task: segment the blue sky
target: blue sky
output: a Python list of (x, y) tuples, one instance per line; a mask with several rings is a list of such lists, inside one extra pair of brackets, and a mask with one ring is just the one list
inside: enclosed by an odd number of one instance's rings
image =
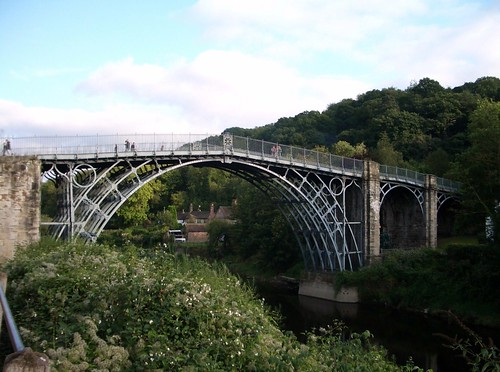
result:
[(226, 128), (236, 126), (251, 128), (275, 122), (281, 117), (292, 116), (307, 110), (324, 110), (330, 104), (372, 90), (391, 86), (403, 89), (424, 77), (435, 79), (446, 87), (454, 87), (484, 76), (500, 76), (500, 1), (430, 0), (395, 1), (391, 0), (201, 0), (197, 1), (123, 0), (0, 0), (0, 136), (16, 137), (38, 135), (136, 133), (220, 133)]

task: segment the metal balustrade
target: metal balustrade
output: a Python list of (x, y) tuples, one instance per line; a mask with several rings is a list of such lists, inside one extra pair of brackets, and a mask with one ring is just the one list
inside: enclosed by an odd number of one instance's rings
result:
[[(318, 151), (245, 137), (237, 136), (225, 133), (221, 135), (197, 134), (175, 134), (131, 134), (68, 136), (43, 136), (10, 138), (13, 155), (26, 155), (37, 156), (43, 160), (100, 159), (113, 157), (187, 155), (230, 155), (271, 162), (286, 163), (296, 166), (327, 171), (361, 177), (363, 170), (363, 160), (348, 158)], [(384, 165), (380, 164), (380, 178), (384, 181), (397, 181), (423, 187), (425, 182), (425, 174), (408, 169)], [(437, 178), (437, 185), (440, 190), (455, 192), (459, 190), (460, 183), (442, 178)], [(129, 147), (125, 146), (128, 140)]]

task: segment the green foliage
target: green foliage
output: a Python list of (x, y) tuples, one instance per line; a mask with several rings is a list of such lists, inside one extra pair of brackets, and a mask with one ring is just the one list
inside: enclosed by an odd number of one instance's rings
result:
[(446, 335), (438, 334), (448, 342), (447, 346), (456, 351), (465, 359), (473, 372), (496, 372), (500, 371), (500, 351), (498, 347), (494, 345), (491, 339), (486, 343), (482, 338), (463, 323), (456, 315), (451, 312), (447, 312), (446, 315), (450, 318), (464, 330), (467, 338), (451, 337)]
[(52, 218), (56, 216), (57, 210), (57, 190), (55, 184), (52, 182), (48, 181), (42, 183), (41, 188), (41, 214)]
[(169, 243), (168, 234), (169, 226), (165, 225), (152, 225), (147, 227), (138, 226), (134, 226), (122, 229), (114, 230), (115, 229), (104, 230), (98, 238), (98, 242), (101, 244), (106, 244), (112, 246), (134, 245), (139, 247), (150, 248)]
[(155, 218), (155, 223), (161, 225), (166, 229), (164, 230), (173, 229), (177, 229), (178, 225), (177, 212), (174, 206), (169, 206), (167, 210), (157, 212), (154, 216)]
[(150, 205), (154, 199), (158, 197), (161, 189), (161, 183), (157, 180), (152, 180), (143, 186), (127, 199), (126, 203), (117, 211), (117, 215), (123, 218), (126, 225), (140, 225), (148, 221), (148, 213), (150, 209)]
[(364, 158), (367, 154), (367, 149), (363, 142), (354, 146), (346, 141), (341, 140), (336, 143), (332, 146), (334, 154), (341, 156), (355, 158)]
[(238, 206), (235, 212), (235, 216), (238, 222), (232, 231), (232, 242), (235, 252), (239, 258), (245, 261), (250, 258), (257, 261), (263, 269), (270, 269), (276, 272), (282, 272), (295, 264), (300, 258), (300, 250), (288, 223), (280, 211), (271, 200), (259, 190), (250, 185), (246, 185), (242, 190), (241, 196), (238, 200)]
[(220, 220), (215, 219), (210, 222), (207, 227), (207, 231), (209, 236), (209, 241), (208, 243), (211, 256), (219, 258), (223, 255), (230, 253), (230, 246), (232, 239), (233, 232), (232, 225), (226, 221)]
[(344, 272), (338, 274), (338, 285), (345, 284), (358, 286), (363, 301), (370, 301), (387, 304), (398, 307), (406, 307), (431, 310), (450, 309), (461, 316), (475, 319), (475, 321), (494, 325), (500, 324), (500, 292), (497, 284), (500, 280), (500, 274), (498, 270), (500, 263), (500, 253), (498, 249), (488, 246), (479, 246), (453, 245), (443, 250), (422, 249), (407, 251), (396, 251), (386, 255), (382, 261), (355, 272)]
[(343, 331), (345, 330), (342, 324), (334, 321), (332, 326), (325, 328), (321, 328), (316, 332), (306, 332), (307, 343), (310, 347), (314, 358), (323, 367), (319, 370), (340, 371), (352, 371), (353, 369), (357, 371), (405, 371), (407, 370), (422, 371), (421, 369), (410, 364), (402, 368), (394, 366), (393, 362), (390, 362), (386, 351), (382, 348), (369, 342), (374, 337), (368, 330), (360, 334), (352, 333), (347, 341), (343, 341)]
[(377, 142), (377, 146), (373, 153), (373, 158), (377, 161), (382, 164), (393, 166), (403, 166), (404, 163), (402, 154), (396, 150), (390, 141), (388, 135), (384, 132), (381, 136), (380, 140)]
[(486, 217), (490, 217), (495, 225), (495, 241), (500, 243), (500, 209), (498, 207), (500, 200), (500, 102), (482, 101), (471, 116), (468, 135), (471, 145), (460, 158), (457, 165), (455, 176), (464, 182), (463, 202), (466, 215), (465, 223), (470, 224), (484, 223)]
[(442, 149), (438, 149), (428, 153), (424, 161), (424, 166), (426, 173), (435, 175), (441, 177), (443, 177), (450, 168), (450, 164), (449, 157), (446, 151)]
[(291, 334), (285, 334), (277, 328), (276, 322), (252, 291), (224, 268), (182, 256), (177, 257), (160, 250), (141, 250), (129, 245), (117, 250), (101, 245), (57, 244), (49, 241), (32, 245), (17, 252), (16, 257), (4, 267), (9, 277), (9, 300), (27, 347), (49, 354), (53, 371), (84, 370), (201, 370), (205, 371), (246, 370), (264, 371), (275, 370), (327, 370), (396, 371), (401, 369), (388, 359), (384, 350), (369, 343), (370, 334), (357, 335), (343, 342), (339, 333), (328, 332), (318, 336), (310, 334), (308, 343), (302, 345)]

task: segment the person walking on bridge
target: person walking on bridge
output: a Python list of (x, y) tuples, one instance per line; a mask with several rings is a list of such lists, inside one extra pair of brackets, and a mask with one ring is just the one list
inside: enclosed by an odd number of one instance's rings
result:
[(3, 155), (11, 155), (11, 145), (9, 139), (7, 139), (4, 141), (3, 148)]

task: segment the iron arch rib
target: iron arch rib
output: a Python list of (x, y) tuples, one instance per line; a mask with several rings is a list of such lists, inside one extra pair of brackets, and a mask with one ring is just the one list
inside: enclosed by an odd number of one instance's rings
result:
[[(315, 271), (332, 271), (348, 269), (352, 270), (362, 265), (363, 257), (361, 234), (355, 235), (345, 213), (345, 200), (339, 198), (343, 193), (331, 189), (324, 179), (311, 172), (301, 172), (287, 168), (279, 174), (276, 169), (259, 165), (233, 161), (222, 167), (236, 173), (246, 173), (254, 184), (259, 183), (265, 186), (266, 190), (274, 196), (279, 206), (294, 230), (297, 236), (301, 236), (299, 243), (303, 251), (303, 256), (310, 257)], [(350, 187), (357, 184), (351, 182), (347, 183), (343, 182), (342, 187)], [(326, 178), (331, 181), (331, 176)]]

